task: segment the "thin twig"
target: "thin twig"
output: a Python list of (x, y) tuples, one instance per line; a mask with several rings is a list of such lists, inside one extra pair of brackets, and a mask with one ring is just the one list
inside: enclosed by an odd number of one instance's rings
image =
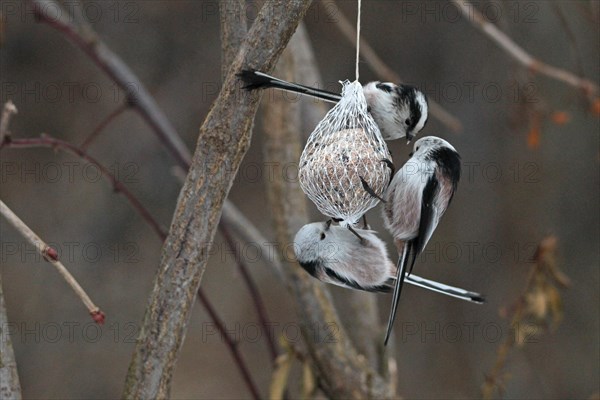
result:
[(572, 51), (574, 55), (576, 65), (576, 69), (578, 74), (583, 77), (584, 75), (584, 69), (582, 61), (581, 53), (577, 41), (575, 34), (572, 29), (565, 14), (562, 10), (560, 3), (552, 3), (552, 7), (560, 22), (562, 26), (564, 31), (567, 35), (572, 46)]
[(97, 324), (104, 324), (104, 314), (92, 301), (84, 290), (66, 268), (58, 259), (58, 254), (56, 250), (48, 245), (38, 236), (11, 210), (5, 204), (1, 199), (0, 202), (0, 212), (14, 228), (26, 238), (32, 246), (34, 246), (43, 257), (54, 266), (62, 277), (71, 287), (84, 304), (92, 317)]
[(20, 400), (22, 397), (22, 393), (15, 356), (10, 337), (9, 326), (2, 285), (2, 277), (0, 273), (0, 399)]
[[(37, 16), (44, 22), (63, 33), (91, 58), (96, 64), (101, 69), (117, 84), (128, 92), (128, 100), (126, 104), (134, 108), (147, 122), (153, 129), (159, 140), (174, 157), (181, 169), (187, 173), (191, 162), (191, 154), (165, 115), (156, 103), (142, 83), (126, 64), (98, 37), (89, 24), (86, 24), (83, 18), (76, 18), (70, 19), (67, 12), (56, 2), (49, 0), (29, 0), (34, 4)], [(241, 18), (245, 21), (243, 13), (245, 9), (241, 3), (230, 2), (223, 0), (227, 5), (228, 9), (225, 21), (235, 25), (237, 17)], [(229, 39), (238, 39), (243, 36), (241, 26), (231, 28)], [(222, 216), (226, 220), (229, 212), (236, 209), (229, 200), (225, 200)], [(224, 63), (231, 64), (230, 55), (235, 54), (230, 47), (224, 55)], [(59, 10), (57, 18), (53, 13), (47, 14), (48, 10), (52, 11)], [(104, 126), (100, 126), (95, 130), (99, 132)], [(113, 113), (105, 121), (112, 119)], [(240, 7), (235, 9), (236, 3)], [(248, 219), (247, 223), (252, 224)]]
[[(274, 362), (278, 354), (276, 345), (273, 337), (269, 332), (269, 328), (270, 324), (267, 315), (266, 307), (263, 302), (258, 289), (251, 276), (248, 270), (248, 266), (242, 257), (236, 257), (236, 263), (241, 274), (246, 283), (255, 307), (261, 325), (263, 329), (263, 333), (266, 339), (272, 362)], [(224, 224), (220, 224), (220, 230), (221, 234), (224, 238), (229, 248), (233, 251), (235, 251), (235, 242), (228, 228)]]
[(260, 254), (268, 254), (269, 256), (266, 261), (270, 266), (272, 270), (276, 272), (279, 278), (283, 281), (282, 265), (280, 256), (277, 252), (273, 251), (273, 245), (278, 244), (273, 241), (268, 240), (256, 227), (253, 222), (249, 219), (231, 202), (226, 202), (223, 207), (223, 212), (221, 217), (221, 221), (239, 237), (245, 242), (254, 244), (260, 247)]
[(179, 166), (187, 170), (191, 159), (191, 155), (188, 149), (171, 124), (142, 83), (122, 59), (102, 42), (93, 30), (83, 19), (70, 17), (60, 4), (52, 0), (28, 0), (33, 4), (36, 17), (42, 22), (46, 23), (61, 32), (70, 39), (96, 63), (127, 95), (127, 100), (141, 115), (152, 128), (163, 144), (174, 157)]
[(108, 124), (114, 120), (118, 116), (130, 107), (130, 104), (126, 102), (111, 112), (94, 130), (83, 142), (80, 147), (85, 150), (89, 147), (91, 143), (92, 143)]
[[(23, 139), (17, 139), (4, 145), (8, 148), (29, 148), (42, 147), (62, 150), (78, 156), (86, 161), (90, 162), (102, 171), (102, 175), (112, 184), (115, 189), (122, 193), (132, 206), (152, 228), (163, 242), (166, 238), (166, 233), (160, 226), (153, 216), (141, 203), (126, 186), (120, 183), (108, 168), (87, 154), (85, 151), (70, 143), (46, 136), (41, 138)], [(207, 310), (211, 319), (219, 332), (226, 342), (231, 342), (233, 341), (225, 328), (213, 306), (200, 288), (198, 292), (198, 296), (204, 306)], [(236, 365), (243, 377), (247, 375), (248, 368), (240, 354), (237, 346), (228, 346), (232, 356), (236, 361)], [(232, 213), (239, 212), (232, 204)], [(252, 385), (248, 384), (249, 390), (253, 392)], [(248, 240), (252, 240), (251, 236)]]
[(261, 398), (260, 393), (255, 382), (253, 380), (248, 368), (245, 363), (239, 351), (239, 347), (237, 342), (233, 340), (227, 332), (225, 325), (218, 315), (216, 311), (202, 290), (198, 290), (197, 294), (200, 302), (202, 303), (216, 327), (225, 341), (225, 343), (236, 362), (246, 384), (252, 395), (253, 399), (257, 400)]
[(509, 37), (492, 23), (488, 22), (482, 14), (476, 10), (474, 6), (463, 0), (451, 0), (469, 22), (485, 34), (509, 55), (518, 62), (534, 73), (539, 73), (567, 84), (583, 91), (586, 96), (595, 96), (598, 92), (599, 88), (597, 84), (587, 79), (579, 77), (570, 72), (545, 63), (531, 55)]
[[(403, 81), (396, 72), (385, 63), (378, 55), (370, 44), (363, 37), (360, 41), (360, 48), (363, 57), (371, 68), (381, 79), (392, 82), (399, 83)], [(332, 15), (335, 15), (335, 25), (349, 42), (356, 46), (356, 30), (355, 25), (351, 23), (333, 1), (327, 1), (327, 6)], [(462, 131), (462, 125), (461, 121), (446, 110), (438, 103), (429, 98), (429, 111), (432, 116), (454, 132), (458, 132)]]
[(62, 150), (75, 155), (94, 165), (101, 171), (102, 175), (110, 181), (115, 191), (121, 192), (130, 202), (139, 213), (152, 227), (157, 234), (164, 240), (166, 234), (163, 229), (152, 216), (151, 214), (126, 186), (113, 175), (108, 167), (103, 165), (83, 149), (73, 144), (47, 135), (44, 135), (38, 138), (31, 138), (13, 139), (9, 142), (0, 145), (0, 149), (4, 147), (9, 148), (34, 148), (43, 147)]
[[(97, 36), (90, 26), (81, 18), (74, 18), (72, 22), (65, 18), (56, 18), (52, 15), (46, 15), (43, 11), (49, 9), (53, 10), (61, 6), (56, 3), (46, 0), (31, 0), (36, 8), (36, 12), (41, 21), (45, 22), (64, 34), (83, 50), (111, 79), (127, 92), (128, 97), (126, 105), (131, 106), (142, 115), (152, 128), (163, 145), (172, 153), (180, 168), (184, 171), (189, 169), (191, 161), (191, 155), (162, 111), (157, 105), (141, 82), (120, 58), (107, 47)], [(133, 205), (140, 213), (153, 227), (163, 240), (167, 237), (151, 215), (135, 204), (140, 202), (132, 201)], [(84, 148), (121, 110), (119, 108), (107, 118), (84, 143)], [(227, 199), (224, 204), (229, 206), (222, 213), (226, 216), (229, 209), (236, 209)], [(237, 38), (241, 35), (238, 26), (233, 36)], [(238, 363), (238, 367), (244, 374), (245, 365)], [(67, 15), (64, 9), (59, 8), (61, 17)], [(239, 354), (232, 352), (234, 359), (240, 360)], [(250, 287), (248, 282), (244, 276), (244, 282)], [(203, 296), (200, 288), (198, 296)], [(263, 310), (256, 310), (260, 315)], [(220, 334), (227, 335), (226, 331)], [(134, 197), (128, 196), (130, 200)]]

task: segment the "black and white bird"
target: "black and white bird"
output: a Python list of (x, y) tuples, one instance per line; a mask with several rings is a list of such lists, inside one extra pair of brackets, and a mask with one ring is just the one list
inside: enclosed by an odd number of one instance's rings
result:
[[(373, 292), (389, 292), (394, 289), (397, 276), (397, 267), (390, 259), (384, 242), (371, 230), (357, 229), (362, 240), (343, 227), (326, 222), (315, 222), (303, 226), (296, 235), (294, 241), (294, 250), (299, 263), (309, 274), (323, 282), (347, 288)], [(406, 282), (416, 286), (471, 302), (479, 303), (484, 300), (480, 294), (440, 283), (414, 275), (406, 276)]]
[[(363, 86), (363, 90), (367, 103), (369, 111), (377, 124), (384, 140), (393, 140), (406, 137), (408, 141), (412, 140), (426, 124), (428, 117), (428, 103), (425, 94), (416, 88), (408, 85), (374, 81)], [(244, 88), (249, 90), (269, 88), (275, 88), (317, 98), (328, 102), (337, 103), (341, 98), (340, 94), (285, 81), (255, 70), (244, 70), (238, 74), (245, 84)]]
[(389, 320), (385, 340), (387, 345), (394, 322), (403, 283), (410, 275), (416, 259), (427, 244), (452, 199), (461, 175), (461, 163), (460, 156), (452, 145), (441, 138), (431, 136), (421, 138), (414, 143), (413, 152), (410, 159), (395, 175), (384, 196), (383, 218), (385, 227), (392, 235), (399, 253), (397, 272)]

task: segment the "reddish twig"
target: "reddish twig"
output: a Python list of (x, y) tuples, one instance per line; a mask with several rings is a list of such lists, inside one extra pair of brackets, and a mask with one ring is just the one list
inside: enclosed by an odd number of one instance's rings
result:
[[(245, 262), (239, 257), (235, 257), (239, 269), (242, 276), (246, 283), (255, 307), (260, 322), (263, 328), (263, 331), (266, 338), (271, 357), (271, 361), (275, 362), (278, 354), (274, 339), (269, 333), (269, 322), (267, 312), (257, 287), (252, 279)], [(220, 227), (220, 231), (232, 252), (235, 250), (235, 242), (229, 230), (225, 225), (221, 224)]]
[(9, 142), (1, 143), (0, 149), (5, 147), (10, 148), (35, 148), (44, 147), (62, 150), (75, 155), (96, 166), (102, 172), (103, 176), (111, 182), (115, 191), (121, 192), (130, 202), (143, 218), (151, 225), (154, 230), (162, 239), (166, 238), (166, 233), (150, 213), (125, 185), (121, 182), (111, 173), (110, 169), (103, 165), (81, 148), (75, 145), (65, 141), (45, 135), (38, 138), (33, 138), (13, 139)]
[(57, 251), (48, 245), (25, 224), (10, 208), (6, 206), (4, 202), (0, 200), (0, 212), (13, 227), (27, 239), (31, 245), (35, 247), (42, 256), (56, 268), (59, 273), (85, 305), (95, 322), (103, 325), (105, 316), (103, 312), (93, 302), (84, 290), (63, 264), (59, 261)]
[(126, 94), (128, 103), (135, 108), (150, 126), (181, 167), (188, 170), (191, 159), (191, 154), (171, 124), (142, 83), (122, 59), (104, 44), (97, 36), (91, 27), (79, 20), (75, 23), (73, 18), (56, 2), (49, 0), (29, 0), (33, 5), (35, 16), (42, 22), (46, 23), (61, 32), (72, 41), (94, 61)]
[(242, 375), (244, 380), (254, 399), (260, 399), (261, 397), (256, 385), (253, 380), (245, 363), (238, 349), (238, 343), (232, 339), (230, 335), (228, 334), (225, 326), (206, 296), (200, 288), (197, 293), (200, 301), (207, 311), (211, 319), (221, 334), (225, 342), (236, 362)]
[(86, 151), (89, 146), (97, 137), (108, 124), (118, 116), (130, 107), (130, 104), (126, 102), (119, 107), (114, 110), (105, 118), (83, 142), (80, 147)]
[[(61, 13), (60, 17), (46, 14), (46, 10), (55, 8), (44, 6), (53, 3), (43, 0), (31, 0), (35, 6), (35, 12), (39, 19), (62, 32), (82, 50), (116, 83), (123, 89), (127, 91), (128, 101), (123, 107), (116, 110), (103, 121), (82, 145), (79, 151), (85, 152), (86, 147), (107, 124), (127, 106), (131, 106), (140, 113), (154, 130), (161, 142), (173, 155), (182, 169), (188, 171), (191, 161), (191, 155), (166, 117), (158, 107), (141, 82), (118, 56), (109, 49), (93, 32), (89, 26), (80, 26), (74, 24), (66, 17), (66, 13)], [(258, 291), (247, 274), (241, 274), (252, 296), (254, 304), (263, 304)], [(257, 308), (257, 313), (261, 321), (268, 320), (264, 310)], [(150, 222), (152, 218), (143, 208), (138, 208), (143, 217)], [(164, 241), (165, 236), (162, 230), (160, 234)], [(132, 91), (131, 87), (137, 89)], [(274, 347), (269, 343), (270, 348)]]
[[(85, 24), (80, 19), (75, 24), (57, 3), (49, 0), (29, 0), (34, 6), (34, 11), (39, 20), (46, 23), (61, 32), (87, 54), (94, 63), (101, 69), (118, 85), (127, 93), (127, 104), (133, 107), (153, 129), (160, 141), (174, 157), (180, 167), (185, 171), (189, 169), (191, 162), (191, 154), (175, 130), (142, 83), (123, 61), (98, 38), (89, 25)], [(46, 14), (46, 10), (56, 10), (57, 6), (62, 11), (59, 16)], [(262, 302), (258, 291), (250, 289), (251, 294), (259, 298), (253, 298), (255, 303)], [(223, 209), (224, 217), (233, 206), (227, 199), (224, 204), (230, 206)], [(260, 319), (266, 320), (263, 310), (257, 309)], [(248, 281), (243, 274), (245, 283), (250, 287), (253, 283)], [(104, 127), (99, 127), (98, 131)]]
[[(146, 121), (152, 128), (160, 141), (174, 157), (183, 171), (188, 171), (191, 161), (191, 154), (175, 130), (142, 83), (123, 61), (99, 39), (89, 25), (85, 25), (79, 19), (76, 26), (73, 21), (59, 4), (48, 0), (29, 0), (34, 6), (34, 11), (38, 18), (64, 34), (92, 59), (96, 65), (100, 68), (118, 85), (127, 92), (128, 98), (127, 104), (134, 108)], [(225, 218), (233, 206), (227, 199), (222, 213)], [(58, 16), (53, 13), (47, 15), (48, 10), (56, 10), (60, 10)], [(260, 318), (267, 319), (262, 314)], [(245, 278), (246, 285), (250, 285)]]
[(484, 16), (471, 5), (464, 1), (460, 0), (452, 0), (452, 1), (468, 21), (474, 26), (484, 33), (509, 55), (514, 59), (532, 72), (541, 74), (582, 90), (586, 96), (593, 96), (597, 95), (599, 89), (597, 84), (587, 79), (582, 78), (570, 72), (545, 63), (534, 57), (527, 52), (507, 35), (499, 29), (492, 23), (486, 20)]
[[(96, 166), (111, 183), (115, 189), (123, 194), (133, 207), (153, 229), (163, 242), (166, 238), (166, 233), (152, 215), (127, 187), (117, 180), (108, 168), (89, 155), (86, 151), (77, 146), (65, 141), (47, 136), (43, 136), (39, 138), (16, 139), (0, 144), (0, 150), (4, 147), (9, 148), (33, 148), (40, 147), (58, 149), (75, 155)], [(230, 352), (247, 384), (248, 388), (253, 394), (257, 393), (256, 386), (252, 381), (249, 375), (247, 367), (242, 358), (237, 346), (226, 330), (218, 315), (208, 299), (200, 288), (198, 291), (198, 297), (203, 305), (207, 310), (211, 319), (228, 345)], [(255, 396), (255, 398), (260, 398), (260, 396)]]

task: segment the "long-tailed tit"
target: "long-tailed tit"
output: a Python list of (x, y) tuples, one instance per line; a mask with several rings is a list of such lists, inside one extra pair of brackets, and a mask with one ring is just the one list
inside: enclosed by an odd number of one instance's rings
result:
[[(389, 258), (384, 242), (376, 236), (374, 231), (358, 229), (362, 240), (341, 226), (332, 226), (330, 222), (318, 222), (305, 225), (297, 233), (294, 240), (294, 249), (300, 265), (312, 276), (324, 282), (348, 288), (376, 292), (388, 292), (393, 290), (397, 275), (397, 268)], [(413, 275), (406, 277), (406, 282), (427, 289), (464, 300), (477, 303), (484, 302), (480, 294), (447, 285)]]
[(417, 256), (421, 253), (429, 240), (452, 199), (460, 179), (461, 167), (460, 157), (452, 145), (438, 137), (425, 137), (416, 141), (410, 159), (395, 175), (384, 196), (383, 220), (386, 228), (392, 235), (400, 254), (389, 320), (385, 340), (387, 344), (395, 318), (403, 283), (412, 270)]
[[(410, 141), (424, 126), (428, 117), (428, 104), (426, 96), (419, 90), (411, 86), (402, 84), (398, 85), (387, 82), (374, 81), (364, 85), (363, 89), (370, 113), (377, 124), (385, 140), (393, 140), (405, 137)], [(250, 90), (266, 88), (277, 88), (283, 90), (313, 97), (326, 101), (336, 103), (342, 98), (340, 94), (285, 81), (254, 70), (244, 70), (237, 75), (247, 84), (244, 88)]]

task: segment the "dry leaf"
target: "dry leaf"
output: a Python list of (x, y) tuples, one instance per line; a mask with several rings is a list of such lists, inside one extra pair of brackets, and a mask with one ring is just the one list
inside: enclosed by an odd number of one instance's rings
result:
[(559, 269), (556, 264), (553, 264), (549, 270), (549, 272), (551, 276), (558, 285), (564, 288), (569, 287), (571, 284), (570, 279), (561, 271)]
[(550, 117), (553, 123), (557, 125), (564, 125), (569, 122), (571, 118), (569, 114), (567, 112), (561, 111), (556, 111), (552, 113)]
[(515, 335), (515, 342), (518, 347), (521, 347), (526, 344), (531, 342), (532, 337), (538, 332), (539, 326), (527, 323), (520, 323), (516, 328), (514, 333)]
[(548, 286), (546, 293), (547, 299), (551, 314), (552, 318), (552, 329), (556, 329), (562, 319), (563, 314), (562, 311), (562, 300), (559, 291), (553, 286)]
[(529, 131), (527, 139), (527, 144), (530, 149), (538, 149), (540, 145), (541, 140), (541, 132), (539, 128), (540, 127), (534, 127)]
[(595, 115), (600, 116), (600, 98), (596, 98), (593, 103), (592, 106), (592, 111)]
[(540, 145), (541, 139), (541, 132), (540, 119), (538, 115), (534, 115), (533, 120), (532, 118), (531, 128), (528, 134), (527, 139), (527, 144), (530, 149), (538, 149)]
[(526, 307), (527, 312), (536, 318), (542, 320), (546, 317), (548, 310), (547, 303), (547, 299), (545, 293), (541, 289), (537, 288), (531, 292), (527, 294), (526, 298), (527, 308)]

